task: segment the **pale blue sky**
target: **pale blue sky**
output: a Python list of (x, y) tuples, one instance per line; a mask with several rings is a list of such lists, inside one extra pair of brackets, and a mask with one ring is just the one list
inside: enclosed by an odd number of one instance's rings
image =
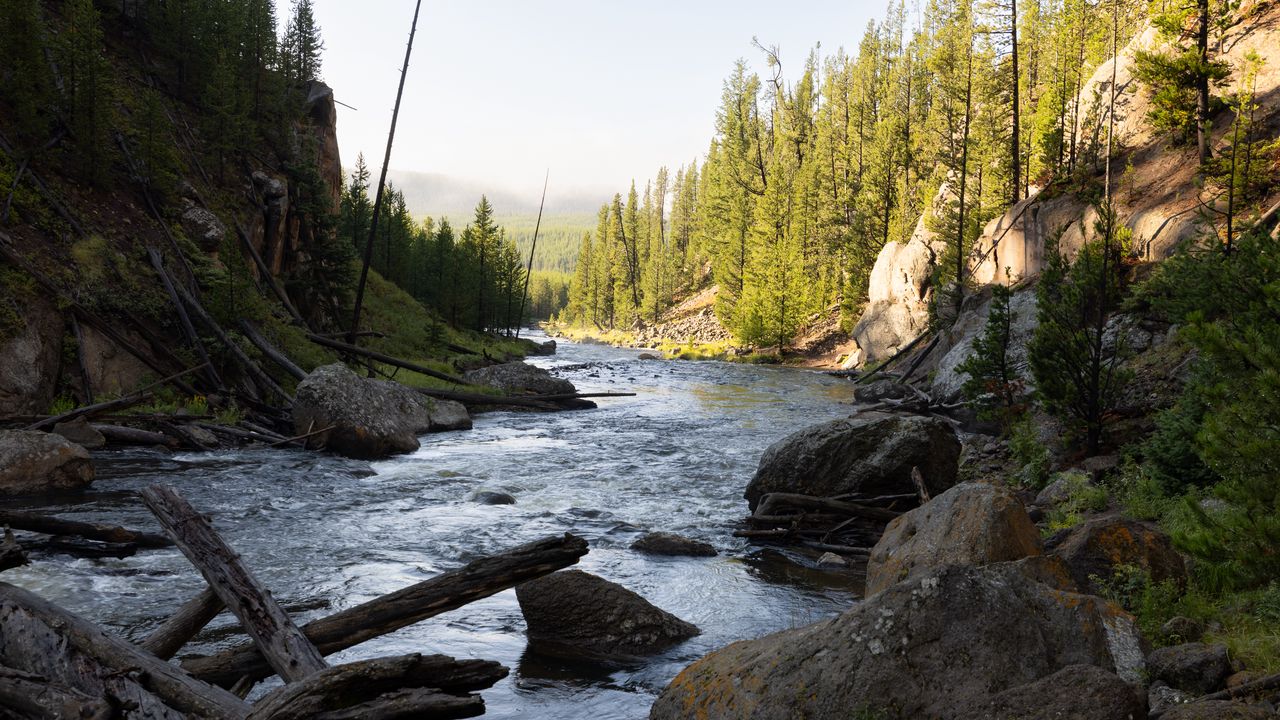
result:
[[(737, 57), (747, 58), (762, 75), (766, 64), (751, 42), (754, 34), (766, 45), (780, 46), (786, 74), (794, 79), (811, 48), (820, 41), (824, 56), (842, 46), (852, 53), (869, 19), (883, 17), (886, 0), (866, 2), (815, 0), (651, 0), (625, 3), (602, 0), (424, 0), (392, 161), (392, 169), (439, 173), (508, 191), (536, 193), (549, 166), (553, 194), (623, 190), (633, 177), (640, 183), (664, 163), (673, 168), (703, 153), (711, 136), (722, 83)], [(375, 174), (380, 165), (414, 0), (314, 0), (326, 47), (323, 74), (341, 101), (358, 108), (358, 113), (339, 106), (339, 136), (344, 164), (350, 166), (362, 150)], [(281, 16), (289, 13), (288, 0), (279, 0)]]

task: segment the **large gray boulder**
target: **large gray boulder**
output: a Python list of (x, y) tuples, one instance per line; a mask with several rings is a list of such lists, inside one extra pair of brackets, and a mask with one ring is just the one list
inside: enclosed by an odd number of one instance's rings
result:
[(826, 422), (803, 429), (771, 445), (762, 455), (757, 472), (746, 489), (745, 496), (753, 510), (761, 496), (771, 492), (786, 492), (825, 497), (855, 493), (878, 495), (916, 492), (911, 477), (912, 468), (918, 467), (932, 496), (941, 493), (955, 484), (961, 445), (952, 427), (946, 421), (931, 417), (864, 413), (848, 418)]
[(1125, 681), (1115, 674), (1094, 665), (1075, 665), (1063, 669), (1047, 677), (997, 694), (978, 706), (959, 716), (965, 720), (991, 720), (995, 718), (1026, 720), (1141, 720), (1147, 717), (1146, 697), (1137, 686)]
[(332, 364), (315, 369), (297, 387), (293, 416), (295, 430), (300, 435), (333, 425), (333, 429), (308, 439), (309, 447), (328, 449), (350, 457), (372, 459), (413, 451), (419, 448), (418, 435), (430, 432), (471, 428), (471, 421), (465, 407), (455, 402), (429, 398), (399, 383), (362, 378), (342, 364)]
[(579, 570), (565, 570), (516, 586), (517, 598), (527, 624), (527, 635), (531, 646), (543, 653), (575, 657), (629, 658), (652, 654), (699, 634), (698, 628), (654, 606), (637, 594), (617, 584)]
[(89, 486), (94, 478), (94, 469), (88, 452), (82, 447), (71, 442), (59, 435), (37, 431), (17, 430), (0, 430), (0, 496), (12, 496), (78, 490)]
[(571, 382), (554, 376), (546, 370), (523, 362), (510, 362), (472, 370), (465, 373), (464, 379), (475, 384), (484, 385), (515, 394), (533, 394), (548, 395), (573, 394), (576, 390)]
[(1017, 560), (1042, 553), (1038, 530), (1031, 520), (1021, 500), (1009, 489), (981, 483), (965, 483), (953, 487), (924, 505), (900, 516), (889, 524), (873, 549), (868, 562), (866, 595), (871, 595), (903, 580), (923, 574), (938, 566), (950, 564), (982, 565)]
[(1044, 544), (1046, 551), (1063, 558), (1079, 586), (1089, 592), (1098, 591), (1094, 579), (1110, 580), (1121, 565), (1143, 569), (1156, 582), (1169, 580), (1183, 586), (1188, 578), (1184, 561), (1174, 547), (1170, 538), (1156, 524), (1115, 515), (1095, 518), (1051, 536)]
[(1040, 583), (1022, 570), (1030, 560), (979, 567), (951, 565), (895, 585), (832, 619), (753, 640), (737, 642), (700, 659), (678, 675), (654, 704), (650, 717), (656, 720), (698, 718), (702, 720), (820, 718), (846, 718), (858, 715), (949, 720), (962, 717), (1001, 692), (1041, 680), (1071, 666), (1094, 665), (1133, 683), (1140, 678), (1142, 657), (1138, 635), (1131, 617), (1099, 598), (1069, 592)]
[(1194, 642), (1157, 649), (1151, 653), (1147, 660), (1152, 678), (1166, 683), (1175, 689), (1185, 691), (1195, 696), (1205, 695), (1224, 688), (1228, 676), (1232, 674), (1232, 667), (1227, 647), (1221, 644), (1209, 644)]

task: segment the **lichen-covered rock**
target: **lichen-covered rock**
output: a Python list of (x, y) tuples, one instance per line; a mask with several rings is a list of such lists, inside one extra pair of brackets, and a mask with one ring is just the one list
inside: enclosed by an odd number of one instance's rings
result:
[(1171, 580), (1182, 586), (1188, 578), (1184, 561), (1174, 548), (1169, 537), (1154, 524), (1119, 516), (1102, 516), (1059, 532), (1044, 542), (1045, 550), (1064, 559), (1078, 585), (1087, 592), (1097, 592), (1097, 586), (1092, 577), (1108, 580), (1114, 576), (1117, 567), (1122, 565), (1137, 567), (1147, 572), (1155, 582)]
[(656, 720), (695, 718), (702, 720), (789, 720), (793, 718), (847, 718), (853, 716), (949, 719), (961, 717), (1001, 692), (1041, 680), (1071, 666), (1094, 665), (1135, 683), (1140, 677), (1142, 656), (1132, 618), (1100, 598), (1067, 592), (1035, 581), (1024, 572), (1025, 561), (984, 566), (946, 566), (893, 586), (832, 619), (758, 639), (738, 642), (703, 657), (678, 675), (654, 704), (650, 717)]
[(83, 489), (91, 484), (94, 478), (94, 470), (88, 451), (57, 434), (23, 430), (0, 430), (0, 496), (10, 496), (36, 494)]
[(654, 606), (637, 594), (617, 584), (579, 570), (565, 570), (516, 586), (517, 598), (526, 621), (529, 644), (540, 652), (573, 657), (636, 657), (652, 654), (699, 634), (698, 628)]
[(1223, 688), (1232, 669), (1227, 647), (1221, 644), (1208, 644), (1194, 642), (1157, 649), (1146, 658), (1152, 679), (1163, 681), (1173, 688), (1191, 693), (1197, 696), (1211, 693)]
[(349, 457), (372, 459), (416, 450), (419, 446), (417, 436), (429, 432), (471, 428), (471, 420), (464, 406), (454, 402), (429, 398), (398, 383), (362, 378), (340, 363), (319, 367), (298, 384), (293, 414), (295, 430), (300, 435), (333, 425), (331, 430), (311, 437), (308, 441), (309, 447), (329, 449)]
[(631, 549), (649, 554), (675, 556), (712, 557), (718, 554), (715, 548), (708, 543), (691, 539), (670, 532), (649, 532), (632, 543)]
[(910, 470), (918, 467), (931, 494), (940, 494), (955, 484), (961, 445), (951, 425), (939, 418), (863, 413), (850, 418), (835, 420), (805, 428), (771, 445), (762, 455), (759, 466), (744, 495), (753, 509), (762, 495), (771, 492), (788, 492), (825, 497), (855, 493), (877, 495), (915, 492)]
[(218, 251), (226, 236), (226, 227), (212, 211), (190, 202), (181, 214), (180, 221), (182, 227), (188, 238), (195, 242), (201, 249), (207, 252), (214, 252)]
[(475, 384), (485, 385), (516, 394), (570, 394), (575, 392), (575, 388), (571, 382), (554, 376), (546, 370), (523, 362), (511, 362), (472, 370), (465, 373), (464, 379)]
[(951, 488), (922, 506), (900, 516), (889, 524), (873, 549), (868, 562), (866, 595), (871, 595), (903, 580), (925, 573), (938, 566), (950, 564), (984, 565), (1042, 554), (1039, 534), (1020, 499), (1009, 489), (981, 483), (964, 483)]
[(1017, 719), (1025, 720), (1144, 720), (1147, 716), (1147, 702), (1140, 688), (1125, 681), (1115, 674), (1093, 665), (1073, 665), (1039, 680), (1001, 692), (958, 717), (968, 720)]

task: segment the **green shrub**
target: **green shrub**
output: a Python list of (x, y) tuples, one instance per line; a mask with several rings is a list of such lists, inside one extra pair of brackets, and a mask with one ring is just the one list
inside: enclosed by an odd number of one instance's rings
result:
[(1038, 435), (1034, 419), (1028, 416), (1011, 426), (1009, 444), (1012, 457), (1019, 463), (1018, 484), (1038, 490), (1048, 484), (1051, 470), (1051, 454)]
[(1107, 509), (1109, 496), (1106, 488), (1092, 484), (1087, 476), (1078, 472), (1060, 474), (1058, 477), (1065, 481), (1067, 489), (1067, 497), (1052, 508), (1047, 515), (1046, 522), (1049, 533), (1072, 527), (1083, 521), (1086, 512), (1100, 512)]

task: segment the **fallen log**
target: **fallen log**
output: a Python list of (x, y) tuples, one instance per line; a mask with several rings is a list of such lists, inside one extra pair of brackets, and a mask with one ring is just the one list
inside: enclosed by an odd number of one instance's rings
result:
[[(454, 609), (572, 565), (589, 550), (586, 541), (570, 533), (522, 545), (502, 554), (475, 560), (460, 568), (304, 625), (301, 630), (323, 655), (328, 655)], [(246, 643), (211, 656), (186, 660), (181, 666), (195, 676), (228, 688), (244, 676), (257, 680), (271, 676), (271, 670), (252, 644)]]
[(102, 435), (109, 443), (138, 446), (153, 446), (157, 445), (166, 446), (177, 445), (176, 441), (166, 434), (132, 427), (106, 424), (93, 424), (91, 427)]
[(171, 547), (174, 543), (161, 534), (142, 532), (121, 527), (97, 523), (64, 519), (25, 511), (7, 510), (0, 510), (0, 525), (6, 525), (15, 529), (50, 535), (73, 535), (105, 542), (118, 543), (130, 543), (147, 548)]
[(270, 436), (250, 431), (228, 426), (201, 422), (203, 423), (195, 423), (197, 426), (215, 433), (220, 434), (237, 439), (253, 442), (268, 443), (278, 442), (278, 436), (271, 434)]
[(30, 563), (23, 549), (17, 542), (13, 535), (12, 530), (6, 527), (3, 540), (0, 544), (0, 572)]
[(24, 672), (45, 677), (50, 681), (90, 695), (103, 694), (139, 704), (138, 717), (173, 717), (164, 707), (200, 717), (239, 720), (247, 716), (250, 707), (227, 691), (191, 677), (177, 667), (144, 652), (127, 642), (107, 634), (91, 623), (21, 588), (0, 581), (0, 641), (6, 664)]
[(152, 247), (147, 247), (147, 253), (150, 261), (160, 279), (179, 318), (180, 324), (188, 344), (195, 350), (199, 358), (204, 362), (206, 378), (212, 383), (211, 387), (223, 387), (223, 382), (218, 375), (206, 350), (176, 290), (170, 277), (164, 268), (163, 261), (158, 251)]
[[(441, 698), (468, 698), (468, 693), (490, 687), (508, 674), (509, 669), (495, 662), (480, 660), (456, 660), (449, 656), (412, 654), (354, 662), (318, 672), (302, 681), (284, 686), (271, 692), (254, 705), (248, 720), (309, 720), (327, 711), (347, 710), (398, 690), (423, 688), (439, 692)], [(433, 705), (423, 710), (435, 710)]]
[(236, 224), (237, 234), (241, 240), (242, 244), (249, 252), (262, 277), (268, 284), (283, 306), (294, 320), (298, 326), (309, 330), (310, 326), (302, 316), (261, 256), (244, 229), (237, 219)]
[(830, 544), (821, 542), (803, 541), (801, 544), (806, 547), (826, 552), (831, 552), (846, 555), (852, 555), (868, 557), (871, 553), (872, 548)]
[(51, 683), (44, 677), (0, 665), (0, 715), (6, 718), (13, 717), (34, 720), (61, 720), (65, 718), (74, 718), (80, 720), (110, 720), (116, 715), (110, 702), (103, 696), (94, 697), (70, 687)]
[(774, 492), (766, 494), (761, 500), (754, 515), (764, 516), (771, 515), (769, 511), (780, 505), (798, 507), (796, 508), (822, 510), (847, 516), (852, 515), (887, 522), (896, 518), (902, 513), (851, 502), (799, 494)]
[(305, 378), (307, 373), (303, 370), (262, 336), (254, 325), (242, 317), (238, 324), (246, 338), (266, 356), (299, 381)]
[(225, 605), (212, 589), (207, 588), (198, 595), (182, 605), (173, 615), (147, 637), (139, 646), (164, 661), (170, 659), (224, 609)]
[(37, 430), (80, 417), (86, 417), (139, 404), (151, 396), (152, 391), (159, 386), (170, 382), (201, 369), (202, 365), (173, 374), (121, 398), (85, 406), (56, 415), (49, 416), (30, 425), (25, 429), (32, 430)]
[(469, 406), (511, 406), (555, 410), (564, 408), (557, 408), (553, 403), (584, 398), (599, 397), (626, 397), (635, 396), (635, 393), (575, 393), (569, 394), (512, 396), (508, 395), (489, 395), (481, 393), (474, 393), (451, 391), (428, 388), (413, 388), (419, 392), (432, 398), (456, 401)]
[(138, 545), (131, 543), (120, 543), (91, 540), (74, 536), (54, 536), (44, 539), (25, 539), (18, 542), (25, 552), (44, 552), (70, 555), (74, 557), (95, 559), (111, 557), (121, 559), (135, 555), (138, 550)]
[(406, 360), (397, 358), (375, 351), (315, 334), (310, 333), (306, 336), (314, 343), (354, 355), (360, 356), (386, 364), (416, 372), (459, 385), (469, 385), (473, 384), (458, 377), (437, 371)]
[(370, 701), (347, 708), (316, 713), (310, 716), (308, 720), (399, 720), (403, 718), (419, 718), (446, 719), (475, 717), (484, 714), (484, 702), (479, 696), (455, 696), (424, 688), (390, 692)]
[(317, 430), (313, 430), (306, 433), (271, 443), (271, 447), (276, 447), (288, 444), (293, 444), (332, 430), (338, 426), (333, 424)]
[(212, 590), (235, 616), (275, 671), (287, 682), (297, 681), (328, 667), (321, 655), (207, 520), (173, 489), (154, 485), (140, 491), (143, 500), (173, 541), (205, 578)]

